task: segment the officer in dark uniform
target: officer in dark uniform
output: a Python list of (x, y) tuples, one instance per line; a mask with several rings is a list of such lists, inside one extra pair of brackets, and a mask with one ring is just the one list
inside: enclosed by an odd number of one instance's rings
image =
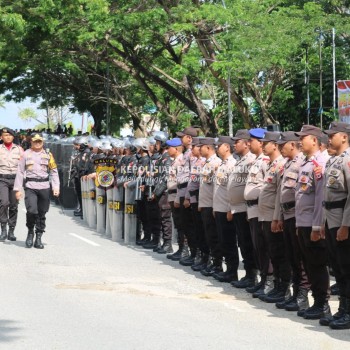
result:
[(75, 157), (72, 165), (71, 176), (73, 178), (74, 182), (75, 189), (79, 205), (78, 209), (74, 211), (74, 216), (81, 216), (81, 218), (83, 214), (82, 209), (82, 202), (81, 183), (80, 181), (81, 177), (87, 175), (88, 169), (89, 160), (89, 156), (90, 150), (88, 146), (88, 139), (85, 135), (77, 138), (74, 142), (74, 145), (78, 152), (78, 155)]
[(49, 209), (50, 201), (50, 181), (54, 197), (58, 197), (60, 185), (57, 167), (52, 154), (43, 149), (43, 139), (41, 135), (36, 134), (32, 137), (31, 148), (25, 152), (19, 163), (14, 185), (17, 201), (22, 197), (22, 191), (24, 176), (25, 178), (25, 204), (27, 211), (27, 216), (26, 224), (28, 229), (28, 233), (26, 241), (26, 247), (30, 248), (33, 246), (34, 230), (35, 228), (36, 237), (34, 247), (40, 249), (44, 248), (41, 239), (46, 227), (46, 213)]
[[(8, 128), (3, 128), (1, 131), (1, 138), (3, 142), (0, 146), (0, 214), (1, 230), (0, 241), (4, 241), (7, 239), (11, 241), (15, 241), (14, 231), (17, 221), (18, 205), (13, 188), (18, 165), (19, 161), (23, 154), (23, 149), (19, 146), (13, 143), (15, 134), (13, 130)], [(7, 233), (7, 225), (10, 227)]]
[[(154, 168), (151, 175), (153, 178), (153, 192), (151, 196), (152, 197), (147, 199), (151, 202), (156, 202), (157, 204), (158, 211), (151, 211), (155, 215), (149, 219), (155, 222), (160, 222), (159, 230), (163, 240), (163, 244), (157, 251), (158, 254), (162, 254), (173, 253), (172, 240), (172, 230), (171, 207), (168, 201), (167, 181), (170, 167), (172, 162), (166, 148), (167, 135), (162, 132), (158, 132), (153, 136), (156, 142), (155, 149), (156, 153), (152, 156), (152, 160), (154, 160)], [(156, 212), (159, 216), (159, 221), (156, 221)]]

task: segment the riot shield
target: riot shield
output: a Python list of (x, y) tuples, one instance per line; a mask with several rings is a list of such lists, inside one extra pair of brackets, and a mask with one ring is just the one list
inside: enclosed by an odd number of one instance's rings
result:
[(100, 233), (105, 234), (106, 216), (106, 193), (105, 188), (96, 187), (96, 195), (97, 201), (96, 205), (97, 223), (97, 232)]
[(137, 219), (136, 214), (136, 203), (135, 198), (136, 186), (127, 186), (125, 189), (125, 196), (124, 219), (124, 242), (128, 244), (135, 244), (136, 240)]
[(124, 210), (124, 190), (123, 186), (116, 187), (116, 185), (113, 189), (113, 213), (112, 236), (112, 241), (122, 241), (123, 237), (123, 232)]

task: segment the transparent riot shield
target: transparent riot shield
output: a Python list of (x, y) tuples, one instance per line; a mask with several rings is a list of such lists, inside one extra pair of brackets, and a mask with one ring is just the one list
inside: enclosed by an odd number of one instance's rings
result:
[(96, 202), (97, 226), (97, 232), (100, 233), (105, 234), (106, 216), (106, 192), (104, 188), (101, 188), (97, 187), (96, 190), (96, 198), (97, 204)]
[(106, 189), (106, 198), (107, 202), (106, 209), (106, 228), (105, 232), (106, 236), (107, 237), (111, 238), (112, 236), (113, 215), (113, 187), (110, 187)]
[(93, 179), (89, 179), (87, 182), (88, 189), (89, 193), (88, 206), (88, 224), (90, 228), (96, 229), (97, 220), (96, 215), (96, 192), (95, 183)]
[(80, 179), (81, 184), (81, 188), (82, 204), (83, 219), (86, 223), (87, 221), (87, 185), (87, 181), (82, 181), (84, 180)]
[(113, 191), (113, 213), (112, 236), (112, 241), (116, 241), (115, 242), (124, 240), (123, 239), (123, 233), (124, 211), (124, 188), (121, 184), (119, 187), (114, 186)]
[(125, 196), (124, 219), (124, 242), (128, 244), (135, 244), (136, 240), (137, 219), (136, 214), (136, 203), (135, 199), (136, 191), (136, 186), (127, 186), (125, 189)]

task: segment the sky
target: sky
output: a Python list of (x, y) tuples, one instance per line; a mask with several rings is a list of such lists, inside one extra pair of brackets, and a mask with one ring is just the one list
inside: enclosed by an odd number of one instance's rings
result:
[[(29, 99), (17, 104), (13, 102), (9, 102), (5, 103), (4, 108), (0, 108), (0, 126), (5, 126), (12, 129), (24, 129), (33, 128), (39, 123), (36, 121), (24, 121), (20, 119), (18, 115), (21, 110), (28, 107), (33, 109), (37, 112), (38, 116), (42, 116), (39, 120), (45, 120), (45, 111), (36, 109), (38, 104), (33, 103)], [(82, 116), (77, 114), (73, 115), (73, 114), (71, 120), (76, 130), (81, 130), (82, 122)], [(86, 120), (87, 118), (85, 114), (84, 123), (84, 128), (83, 132), (87, 131), (86, 130), (87, 122)], [(90, 116), (89, 121), (93, 120)]]

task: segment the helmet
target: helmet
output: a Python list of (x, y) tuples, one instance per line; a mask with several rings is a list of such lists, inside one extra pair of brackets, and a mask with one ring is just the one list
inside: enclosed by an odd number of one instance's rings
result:
[(165, 148), (167, 139), (168, 139), (168, 136), (166, 132), (161, 131), (158, 131), (154, 132), (154, 138), (156, 141), (160, 141), (161, 143), (161, 147), (164, 148)]
[(154, 137), (152, 136), (148, 138), (148, 140), (150, 144), (151, 145), (155, 145), (156, 141)]
[(86, 145), (87, 147), (88, 143), (88, 137), (86, 136), (79, 136), (81, 137), (77, 137), (74, 143), (80, 145)]
[(104, 152), (112, 150), (112, 147), (109, 141), (107, 140), (102, 140), (102, 149)]
[(92, 142), (92, 146), (93, 148), (97, 148), (101, 150), (102, 150), (102, 141), (100, 140), (95, 140)]

